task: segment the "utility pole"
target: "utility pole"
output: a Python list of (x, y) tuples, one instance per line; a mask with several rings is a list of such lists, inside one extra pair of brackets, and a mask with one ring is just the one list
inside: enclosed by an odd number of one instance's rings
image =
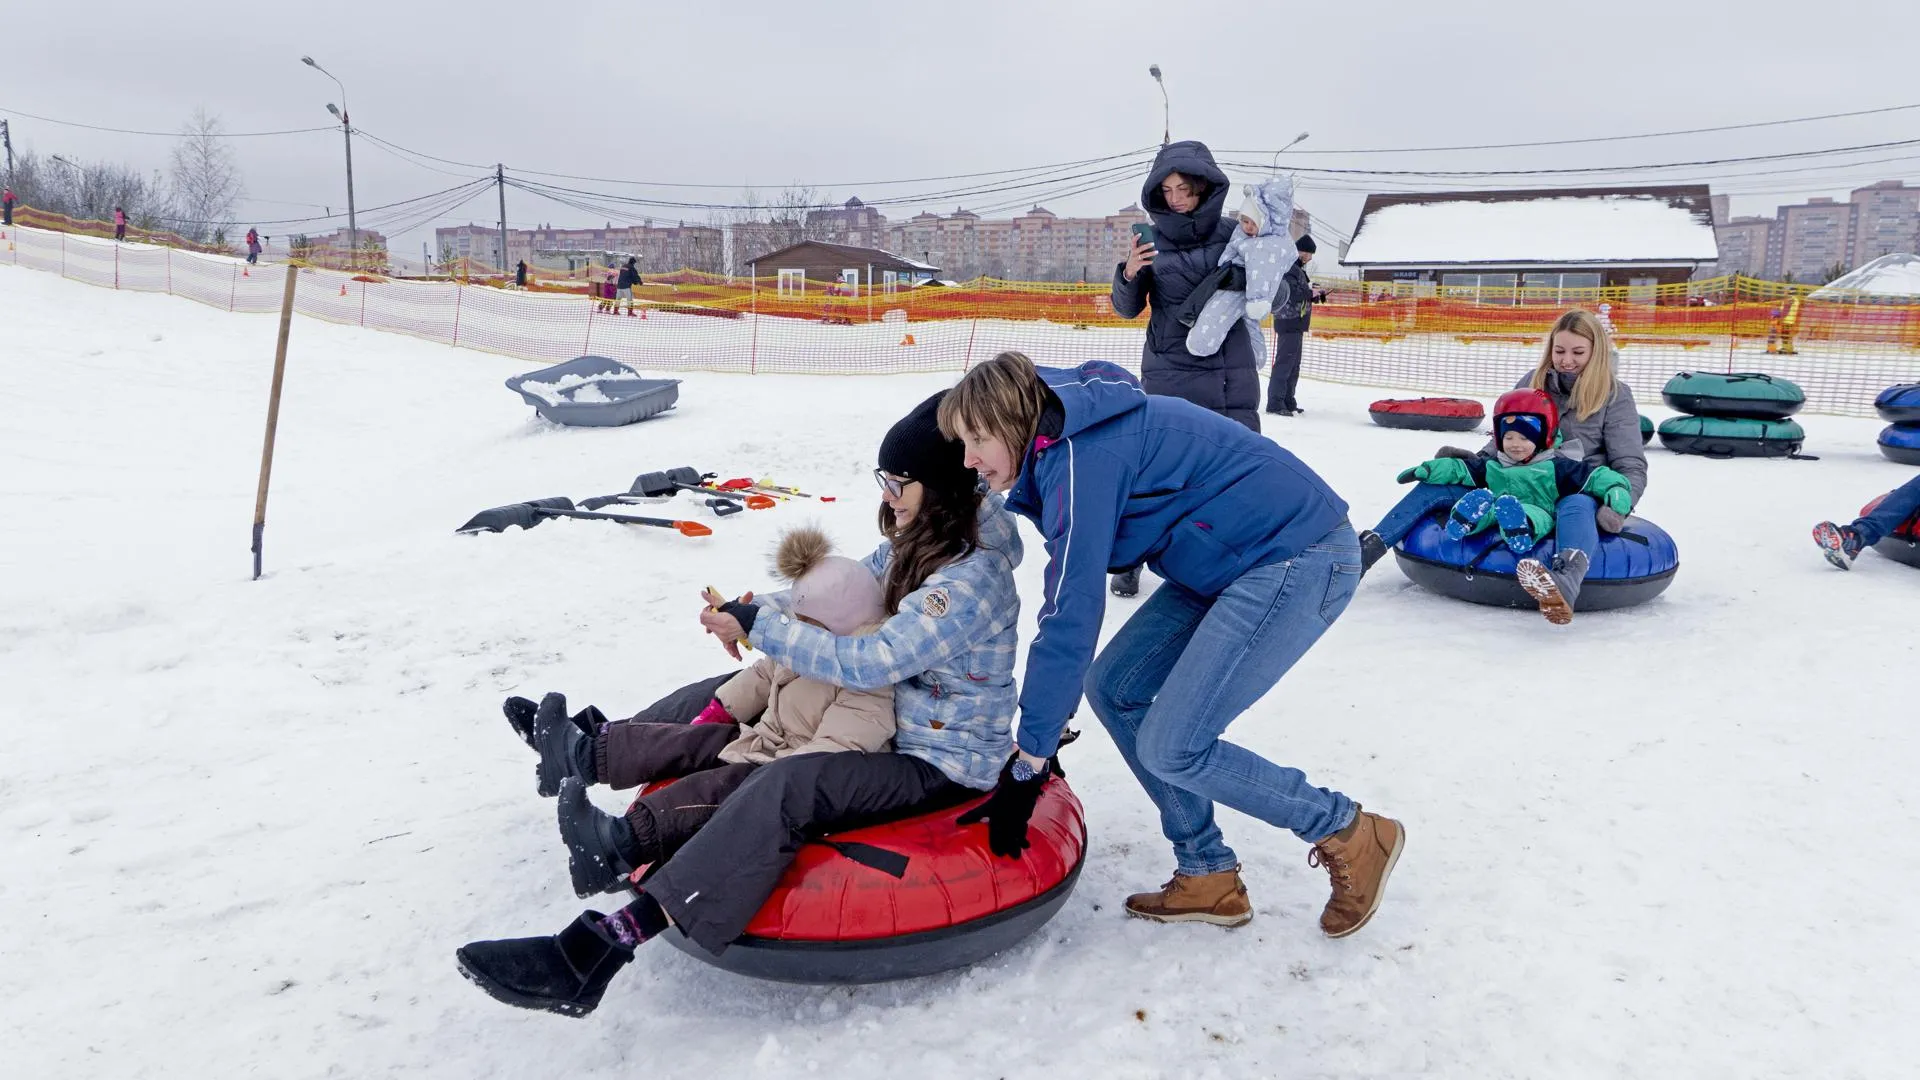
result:
[(504, 185), (503, 164), (496, 163), (496, 183), (499, 199), (500, 220), (499, 224), (500, 246), (500, 266), (504, 278), (508, 271), (508, 257), (506, 211), (504, 195)]
[(13, 151), (10, 139), (10, 130), (8, 121), (0, 118), (0, 145), (4, 145), (7, 169), (6, 186), (11, 188), (14, 181)]

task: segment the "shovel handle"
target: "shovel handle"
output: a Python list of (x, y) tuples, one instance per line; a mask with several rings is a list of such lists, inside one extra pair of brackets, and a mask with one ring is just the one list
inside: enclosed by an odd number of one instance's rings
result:
[(538, 511), (541, 516), (550, 516), (613, 521), (625, 524), (671, 528), (686, 536), (694, 537), (711, 535), (712, 529), (698, 521), (656, 518), (634, 515), (542, 508)]

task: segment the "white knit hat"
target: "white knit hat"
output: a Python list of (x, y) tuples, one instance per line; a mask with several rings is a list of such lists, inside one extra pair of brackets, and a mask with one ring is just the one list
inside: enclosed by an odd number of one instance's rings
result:
[(1267, 212), (1259, 199), (1255, 188), (1251, 185), (1244, 185), (1245, 196), (1238, 213), (1254, 222), (1256, 235), (1265, 231), (1267, 224)]

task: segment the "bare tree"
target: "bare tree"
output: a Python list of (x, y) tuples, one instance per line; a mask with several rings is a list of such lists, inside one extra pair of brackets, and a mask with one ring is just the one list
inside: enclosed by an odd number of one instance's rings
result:
[(203, 242), (218, 233), (223, 234), (244, 187), (233, 152), (222, 137), (222, 120), (200, 107), (182, 127), (182, 136), (171, 152), (171, 180), (175, 230), (189, 239)]

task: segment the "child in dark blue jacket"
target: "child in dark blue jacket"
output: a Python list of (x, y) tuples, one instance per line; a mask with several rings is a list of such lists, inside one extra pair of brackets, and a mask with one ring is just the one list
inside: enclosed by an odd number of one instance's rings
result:
[[(1128, 371), (1101, 361), (1066, 370), (1037, 368), (1020, 353), (1006, 352), (971, 370), (941, 404), (941, 430), (964, 441), (968, 464), (1046, 537), (1045, 594), (1023, 681), (1017, 746), (986, 809), (994, 851), (1016, 856), (1063, 726), (1084, 693), (1159, 813), (1176, 858), (1175, 876), (1161, 889), (1127, 898), (1129, 914), (1159, 921), (1242, 925), (1253, 916), (1236, 858), (1212, 816), (1217, 802), (1291, 831), (1313, 845), (1308, 862), (1329, 870), (1333, 891), (1320, 922), (1329, 937), (1353, 933), (1371, 918), (1404, 839), (1402, 826), (1220, 737), (1228, 725), (1275, 684), (1345, 609), (1359, 580), (1359, 547), (1343, 501), (1296, 456), (1233, 421), (1181, 399), (1147, 395)], [(1166, 580), (1095, 658), (1110, 568), (1143, 564)]]

